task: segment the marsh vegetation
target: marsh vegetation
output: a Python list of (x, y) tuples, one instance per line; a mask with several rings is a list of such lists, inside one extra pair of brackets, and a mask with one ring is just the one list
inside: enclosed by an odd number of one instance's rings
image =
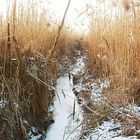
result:
[[(88, 6), (83, 11), (78, 14), (77, 19), (83, 15), (90, 21), (87, 25), (88, 31), (81, 33), (67, 27), (66, 18), (69, 11), (72, 0), (68, 0), (67, 4), (63, 12), (63, 16), (60, 22), (55, 23), (53, 15), (49, 15), (49, 9), (45, 10), (38, 10), (34, 0), (25, 2), (17, 0), (10, 0), (5, 15), (0, 16), (0, 139), (5, 140), (20, 140), (25, 139), (46, 140), (53, 140), (58, 138), (58, 140), (85, 140), (93, 140), (126, 139), (140, 139), (140, 49), (140, 5), (139, 1), (133, 0), (107, 0), (97, 1), (97, 7), (93, 9)], [(108, 12), (108, 6), (105, 4), (109, 1), (111, 3), (110, 12)]]

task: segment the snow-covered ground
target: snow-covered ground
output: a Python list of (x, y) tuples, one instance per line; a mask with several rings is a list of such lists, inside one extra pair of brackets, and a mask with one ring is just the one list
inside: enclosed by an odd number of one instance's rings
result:
[(119, 136), (120, 137), (116, 137), (109, 140), (140, 140), (136, 138), (136, 136), (125, 137)]
[[(108, 139), (116, 136), (121, 133), (121, 130), (119, 129), (121, 126), (118, 122), (117, 124), (112, 121), (114, 120), (109, 120), (111, 121), (104, 121), (102, 125), (99, 125), (99, 126), (95, 128), (95, 131), (94, 129), (92, 133), (89, 137), (89, 140), (110, 140)], [(116, 131), (113, 130), (117, 129), (116, 130)]]
[(108, 120), (110, 121), (105, 121), (100, 125), (94, 129), (92, 133), (89, 137), (88, 140), (137, 140), (139, 139), (135, 136), (128, 136), (130, 137), (121, 136), (122, 130), (121, 124), (120, 124), (116, 122), (113, 121), (115, 120)]
[[(74, 139), (75, 136), (79, 133), (80, 133), (80, 127), (76, 129), (77, 130), (72, 133), (72, 131), (81, 124), (82, 120), (82, 114), (81, 109), (78, 104), (75, 95), (72, 90), (72, 86), (71, 79), (69, 79), (69, 75), (64, 75), (66, 76), (61, 77), (57, 80), (56, 93), (56, 95), (54, 101), (54, 120), (55, 120), (54, 124), (52, 124), (47, 132), (47, 136), (46, 140), (65, 140), (69, 136), (68, 140), (69, 139)], [(73, 134), (72, 135), (70, 135), (71, 133)]]
[(70, 67), (70, 74), (74, 75), (83, 74), (85, 73), (85, 62), (86, 58), (84, 57), (79, 57), (81, 58), (77, 59), (76, 63)]
[(91, 95), (92, 93), (92, 98), (93, 98), (95, 103), (97, 102), (101, 102), (100, 101), (105, 99), (105, 98), (102, 94), (102, 92), (104, 88), (108, 88), (110, 85), (110, 81), (107, 79), (101, 81), (100, 79), (98, 80), (97, 81), (92, 83), (91, 88), (92, 86)]
[(85, 58), (83, 57), (79, 57), (76, 62), (75, 64), (70, 67), (70, 73), (60, 77), (57, 81), (56, 90), (56, 95), (54, 99), (54, 107), (53, 105), (54, 111), (54, 118), (55, 122), (52, 124), (47, 132), (47, 136), (46, 140), (73, 140), (77, 138), (80, 133), (81, 129), (81, 124), (83, 120), (82, 111), (82, 110), (77, 101), (77, 98), (73, 92), (73, 75), (76, 75), (81, 74), (85, 72), (85, 64), (84, 62)]
[(4, 108), (5, 107), (5, 103), (2, 99), (0, 102), (0, 109)]
[[(113, 119), (109, 118), (111, 119), (107, 121), (105, 121), (100, 125), (99, 125), (93, 130), (91, 134), (88, 138), (88, 140), (138, 140), (140, 139), (136, 137), (138, 136), (131, 136), (125, 137), (127, 136), (122, 136), (122, 134), (124, 127), (118, 122)], [(140, 107), (133, 105), (128, 105), (130, 106), (126, 106), (125, 108), (120, 108), (120, 112), (121, 110), (125, 110), (126, 112), (126, 114), (130, 112), (134, 114), (133, 115), (137, 116), (138, 118), (140, 115)], [(140, 131), (139, 129), (138, 131)]]

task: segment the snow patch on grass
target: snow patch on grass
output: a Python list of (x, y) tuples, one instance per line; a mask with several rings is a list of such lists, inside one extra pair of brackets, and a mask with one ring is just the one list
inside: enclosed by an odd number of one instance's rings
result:
[(1, 109), (5, 107), (6, 104), (4, 100), (1, 100), (0, 103), (0, 107)]
[(130, 136), (128, 137), (120, 136), (122, 131), (121, 129), (121, 125), (118, 123), (116, 123), (112, 120), (108, 121), (103, 122), (103, 124), (98, 126), (98, 127), (95, 128), (95, 129), (89, 137), (88, 140), (138, 140), (136, 136)]
[(83, 57), (79, 57), (81, 58), (77, 59), (76, 63), (70, 67), (70, 74), (77, 75), (86, 73), (85, 72), (85, 59), (87, 58)]

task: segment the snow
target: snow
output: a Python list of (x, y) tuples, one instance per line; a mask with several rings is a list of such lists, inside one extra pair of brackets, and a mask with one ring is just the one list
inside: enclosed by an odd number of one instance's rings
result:
[(140, 116), (140, 106), (132, 105), (131, 107), (134, 113)]
[(137, 136), (132, 136), (126, 137), (120, 136), (122, 131), (121, 129), (121, 125), (118, 123), (116, 123), (112, 120), (108, 120), (110, 121), (104, 121), (103, 124), (102, 124), (95, 128), (95, 129), (89, 137), (88, 140), (139, 140), (135, 137)]
[(81, 74), (85, 72), (84, 68), (85, 68), (84, 58), (82, 57), (80, 57), (75, 64), (71, 66), (70, 71), (70, 73), (60, 77), (61, 78), (58, 78), (56, 86), (56, 95), (54, 99), (54, 120), (55, 120), (54, 124), (52, 124), (47, 132), (47, 136), (46, 140), (73, 140), (80, 134), (81, 128), (80, 124), (82, 123), (83, 118), (82, 114), (82, 110), (77, 101), (77, 99), (72, 89), (73, 89), (73, 75)]
[[(31, 140), (39, 140), (37, 139), (41, 138), (42, 135), (40, 134), (36, 136), (33, 136), (30, 131), (28, 135), (31, 137)], [(30, 138), (29, 137), (29, 139), (30, 139)]]
[(85, 59), (87, 58), (84, 57), (82, 57), (76, 60), (78, 61), (73, 65), (70, 67), (70, 73), (74, 75), (83, 74), (85, 73)]
[[(47, 139), (45, 140), (53, 140), (57, 139), (58, 140), (62, 140), (64, 136), (64, 138), (66, 138), (70, 132), (76, 128), (81, 122), (82, 117), (81, 114), (79, 114), (81, 111), (79, 106), (77, 102), (77, 100), (72, 90), (72, 87), (69, 81), (69, 77), (70, 76), (66, 75), (62, 77), (61, 77), (57, 80), (56, 93), (57, 94), (54, 100), (54, 117), (55, 123), (51, 125), (50, 129), (48, 131), (47, 135)], [(75, 103), (75, 111), (74, 118), (73, 120), (73, 115), (74, 101)]]
[(99, 102), (105, 99), (105, 98), (102, 94), (102, 92), (104, 88), (108, 88), (110, 84), (110, 81), (107, 79), (101, 81), (100, 79), (97, 81), (92, 83), (91, 88), (92, 86), (92, 97), (94, 101), (95, 102)]
[(140, 140), (135, 137), (136, 136), (126, 137), (128, 138), (120, 136), (118, 137), (116, 137), (108, 140)]
[[(92, 132), (88, 139), (89, 140), (137, 140), (139, 139), (135, 136), (128, 136), (130, 137), (121, 136), (123, 129), (120, 123), (117, 122), (112, 119), (112, 120), (110, 119), (109, 121), (105, 121), (100, 125), (97, 126)], [(120, 108), (120, 110), (122, 109), (128, 112), (126, 113), (129, 113), (130, 112), (137, 116), (140, 116), (140, 107), (139, 107), (135, 105), (129, 105), (124, 108)]]
[(41, 138), (41, 133), (40, 135), (34, 136), (33, 136), (31, 140), (39, 140), (37, 139)]
[[(104, 121), (103, 124), (102, 124), (95, 128), (95, 129), (90, 136), (88, 140), (109, 140), (109, 138), (111, 138), (115, 136), (116, 136), (121, 133), (121, 130), (119, 128), (121, 127), (119, 123), (114, 123), (114, 121), (112, 120), (108, 121)], [(114, 131), (112, 130), (115, 130), (115, 128), (118, 130)]]
[(5, 107), (5, 103), (6, 104), (4, 100), (1, 100), (0, 103), (0, 107), (1, 109)]

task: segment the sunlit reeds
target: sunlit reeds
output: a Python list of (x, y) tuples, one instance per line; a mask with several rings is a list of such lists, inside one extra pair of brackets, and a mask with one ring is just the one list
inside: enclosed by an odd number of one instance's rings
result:
[[(123, 3), (125, 7), (125, 11), (119, 7), (118, 12), (116, 9), (115, 17), (112, 18), (111, 15), (106, 15), (105, 12), (103, 17), (101, 13), (100, 12), (102, 11), (99, 11), (93, 16), (94, 18), (91, 23), (91, 32), (89, 36), (90, 48), (89, 56), (91, 61), (91, 65), (90, 66), (97, 74), (97, 76), (104, 77), (108, 77), (112, 79), (112, 81), (114, 88), (120, 88), (124, 91), (129, 88), (132, 84), (137, 83), (139, 83), (140, 73), (140, 40), (140, 30), (139, 32), (140, 24), (139, 14), (140, 14), (139, 8), (135, 7), (134, 6), (133, 2), (131, 0), (131, 3), (125, 1), (125, 3)], [(131, 8), (128, 12), (128, 4), (131, 4)]]
[[(2, 94), (0, 94), (0, 101), (4, 102), (5, 106), (0, 111), (0, 117), (1, 121), (0, 125), (1, 129), (0, 134), (0, 139), (12, 140), (13, 139), (28, 139), (27, 134), (31, 128), (30, 129), (30, 125), (35, 126), (42, 131), (47, 129), (48, 125), (49, 127), (50, 117), (48, 111), (49, 104), (54, 94), (53, 93), (54, 91), (50, 90), (50, 86), (55, 86), (55, 83), (57, 75), (57, 60), (61, 55), (62, 48), (68, 38), (71, 38), (65, 29), (64, 24), (64, 20), (61, 29), (61, 34), (59, 34), (59, 38), (55, 44), (55, 48), (53, 48), (53, 53), (57, 52), (53, 59), (49, 58), (49, 53), (53, 46), (55, 38), (58, 36), (58, 25), (53, 25), (50, 18), (47, 17), (47, 11), (39, 12), (34, 4), (34, 1), (26, 1), (23, 5), (22, 1), (13, 0), (8, 2), (10, 2), (6, 17), (1, 17), (0, 20), (0, 82), (1, 86)], [(27, 120), (28, 124), (24, 122)]]

